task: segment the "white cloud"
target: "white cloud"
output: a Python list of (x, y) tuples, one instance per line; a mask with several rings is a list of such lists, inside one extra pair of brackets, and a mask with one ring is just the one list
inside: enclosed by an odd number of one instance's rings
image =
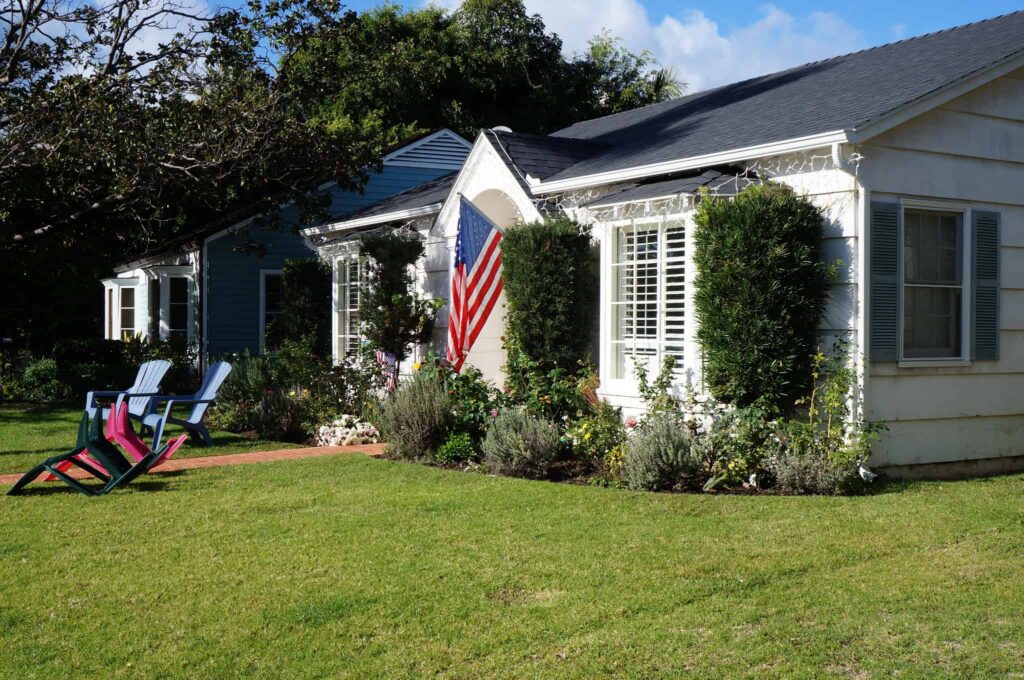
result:
[[(801, 16), (795, 16), (770, 4), (763, 5), (752, 22), (724, 31), (713, 18), (697, 9), (684, 10), (652, 20), (640, 0), (526, 0), (527, 10), (542, 15), (549, 30), (560, 34), (567, 52), (582, 50), (590, 37), (605, 29), (622, 38), (625, 45), (633, 51), (650, 50), (663, 65), (674, 67), (692, 92), (772, 72), (863, 48), (866, 44), (863, 35), (837, 15), (826, 11), (817, 11)], [(450, 7), (459, 5), (459, 0), (445, 0), (443, 4)]]

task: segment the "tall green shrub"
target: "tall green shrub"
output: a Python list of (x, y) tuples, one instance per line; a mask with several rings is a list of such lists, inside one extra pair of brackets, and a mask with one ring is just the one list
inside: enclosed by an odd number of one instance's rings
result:
[(816, 331), (825, 309), (829, 268), (822, 260), (822, 237), (824, 217), (820, 209), (784, 185), (770, 183), (748, 187), (733, 199), (704, 196), (695, 216), (696, 310), (700, 323), (697, 335), (704, 354), (706, 383), (717, 399), (742, 407), (756, 404), (772, 413), (787, 413), (811, 389), (811, 361), (816, 349)]
[(424, 252), (424, 244), (418, 236), (388, 232), (365, 236), (360, 243), (360, 253), (368, 258), (366, 280), (361, 299), (360, 310), (363, 332), (370, 345), (396, 356), (399, 363), (405, 358), (413, 345), (426, 343), (430, 338), (438, 305), (437, 301), (423, 298), (415, 292), (413, 268)]
[(284, 265), (282, 277), (282, 314), (279, 328), (272, 331), (277, 333), (280, 340), (301, 341), (305, 338), (313, 338), (313, 351), (323, 357), (330, 353), (331, 320), (330, 315), (331, 283), (331, 272), (329, 267), (317, 258), (287, 260)]
[(507, 307), (505, 346), (508, 357), (506, 372), (509, 387), (514, 394), (530, 392), (530, 375), (574, 375), (588, 358), (592, 336), (598, 278), (596, 263), (592, 253), (589, 231), (566, 217), (558, 217), (507, 229), (502, 242), (503, 278)]

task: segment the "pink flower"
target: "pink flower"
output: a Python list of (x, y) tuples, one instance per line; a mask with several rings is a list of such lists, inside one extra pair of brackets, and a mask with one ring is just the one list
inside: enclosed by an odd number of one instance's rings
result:
[(498, 416), (499, 412), (497, 408), (493, 408), (492, 410), (491, 408), (490, 414), (491, 416), (496, 418)]
[(634, 417), (628, 417), (625, 421), (625, 425), (628, 429), (632, 429), (636, 427), (638, 423), (637, 419)]

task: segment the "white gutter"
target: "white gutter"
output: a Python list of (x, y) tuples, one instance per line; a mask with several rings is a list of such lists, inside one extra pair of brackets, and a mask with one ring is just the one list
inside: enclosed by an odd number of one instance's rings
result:
[(846, 131), (835, 131), (815, 135), (698, 156), (673, 160), (664, 162), (554, 181), (534, 183), (531, 187), (531, 194), (540, 195), (582, 189), (599, 185), (610, 184), (711, 166), (732, 163), (757, 158), (801, 151), (848, 142), (848, 135)]
[(302, 236), (322, 235), (342, 231), (346, 231), (357, 228), (396, 221), (406, 220), (438, 213), (441, 209), (443, 203), (435, 203), (427, 206), (381, 214), (345, 221), (330, 223), (301, 230)]

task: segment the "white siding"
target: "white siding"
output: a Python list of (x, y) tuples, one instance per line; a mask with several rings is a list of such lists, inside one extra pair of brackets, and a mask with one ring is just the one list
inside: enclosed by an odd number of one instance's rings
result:
[(1020, 72), (1000, 79), (875, 138), (859, 149), (864, 157), (860, 175), (873, 201), (912, 198), (964, 202), (975, 208), (998, 211), (1002, 215), (1001, 236), (1000, 355), (998, 361), (978, 361), (959, 367), (906, 368), (894, 363), (870, 363), (865, 393), (868, 418), (886, 420), (891, 430), (877, 446), (873, 462), (878, 465), (930, 463), (1020, 455), (1024, 422), (1024, 79)]

